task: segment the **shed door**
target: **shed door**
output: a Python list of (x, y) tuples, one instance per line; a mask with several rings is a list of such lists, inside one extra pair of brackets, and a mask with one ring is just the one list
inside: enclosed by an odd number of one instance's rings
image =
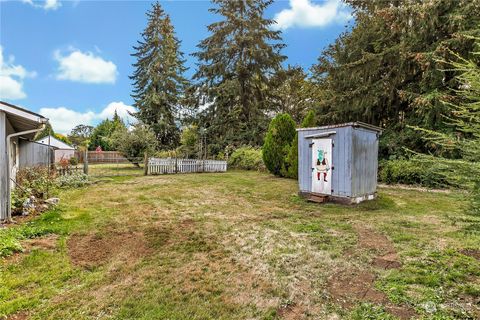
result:
[(332, 139), (313, 139), (312, 152), (312, 192), (316, 193), (327, 194), (331, 194), (332, 160)]

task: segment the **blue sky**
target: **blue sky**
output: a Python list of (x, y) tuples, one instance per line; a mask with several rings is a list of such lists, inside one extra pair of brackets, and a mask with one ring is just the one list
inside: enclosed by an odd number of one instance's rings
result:
[[(128, 76), (133, 72), (132, 65), (134, 59), (130, 55), (146, 24), (145, 13), (151, 6), (151, 1), (66, 1), (50, 0), (34, 1), (30, 0), (10, 1), (0, 0), (0, 45), (2, 50), (0, 58), (0, 99), (34, 110), (51, 119), (55, 131), (66, 133), (74, 126), (81, 123), (94, 125), (103, 119), (112, 115), (115, 110), (125, 117), (133, 102), (130, 96), (132, 86)], [(267, 17), (276, 19), (278, 29), (282, 30), (284, 42), (287, 46), (282, 53), (288, 56), (286, 64), (300, 65), (307, 70), (316, 60), (322, 50), (340, 34), (351, 19), (348, 8), (336, 0), (313, 1), (309, 0), (276, 1), (266, 12)], [(189, 69), (185, 76), (190, 77), (195, 72), (195, 60), (191, 56), (200, 40), (208, 36), (206, 26), (220, 18), (207, 11), (213, 5), (208, 1), (161, 1), (162, 6), (171, 17), (177, 36), (182, 42), (182, 47)]]

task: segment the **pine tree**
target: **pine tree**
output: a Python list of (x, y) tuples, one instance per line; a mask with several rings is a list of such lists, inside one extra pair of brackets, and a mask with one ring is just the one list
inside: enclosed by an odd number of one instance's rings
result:
[(212, 34), (198, 44), (199, 51), (193, 54), (199, 60), (198, 69), (194, 77), (198, 82), (198, 93), (208, 106), (202, 113), (200, 126), (208, 129), (208, 141), (214, 154), (223, 150), (227, 144), (237, 146), (246, 144), (256, 146), (261, 145), (263, 137), (268, 121), (267, 113), (272, 109), (267, 102), (267, 94), (272, 85), (271, 80), (272, 75), (280, 68), (285, 57), (279, 53), (284, 46), (281, 42), (281, 32), (270, 29), (274, 21), (263, 17), (264, 11), (273, 2), (269, 0), (241, 0), (237, 1), (223, 0), (212, 0), (216, 6), (209, 11), (223, 17), (222, 20), (209, 25), (208, 30)]
[(170, 149), (176, 146), (179, 140), (179, 129), (177, 123), (180, 105), (187, 82), (183, 75), (185, 71), (183, 54), (180, 50), (180, 42), (176, 37), (169, 17), (163, 10), (158, 2), (152, 4), (152, 9), (146, 13), (148, 21), (146, 29), (141, 33), (142, 38), (134, 48), (135, 53), (131, 55), (138, 59), (134, 65), (135, 70), (131, 78), (134, 82), (134, 88), (132, 96), (134, 100), (134, 105), (138, 111), (133, 115), (142, 122), (150, 126), (159, 142), (160, 149)]
[(272, 79), (275, 84), (274, 89), (270, 91), (270, 102), (275, 109), (274, 110), (279, 113), (286, 113), (290, 114), (296, 123), (300, 124), (302, 120), (306, 115), (308, 111), (315, 107), (317, 103), (315, 97), (318, 91), (318, 87), (308, 78), (304, 70), (299, 66), (289, 66), (285, 69), (282, 69), (277, 72)]
[(330, 124), (336, 122), (363, 121), (386, 128), (380, 142), (381, 156), (386, 158), (392, 155), (403, 155), (404, 146), (420, 152), (444, 152), (427, 147), (417, 133), (407, 126), (421, 126), (429, 129), (447, 131), (452, 129), (444, 124), (442, 116), (446, 109), (441, 100), (454, 98), (455, 94), (448, 88), (455, 87), (455, 71), (449, 70), (447, 66), (438, 60), (447, 59), (450, 49), (467, 58), (472, 52), (473, 40), (458, 36), (462, 33), (478, 34), (480, 23), (480, 0), (443, 0), (421, 1), (399, 0), (347, 0), (354, 10), (355, 24), (350, 31), (340, 36), (320, 57), (313, 69), (313, 74), (322, 91), (322, 99), (318, 100), (318, 111), (320, 124)]
[(450, 183), (459, 185), (470, 191), (470, 205), (469, 212), (472, 216), (466, 229), (473, 232), (480, 233), (480, 110), (480, 37), (466, 37), (476, 41), (476, 49), (472, 51), (472, 59), (466, 59), (457, 53), (453, 53), (453, 61), (444, 62), (451, 68), (449, 69), (458, 72), (456, 79), (459, 88), (454, 90), (458, 96), (456, 100), (449, 100), (443, 101), (448, 111), (444, 115), (444, 120), (454, 128), (454, 132), (448, 133), (421, 128), (414, 128), (421, 132), (426, 140), (445, 149), (454, 150), (460, 154), (460, 159), (449, 159), (441, 156), (425, 155), (418, 155), (414, 160), (425, 162), (439, 174), (443, 175)]

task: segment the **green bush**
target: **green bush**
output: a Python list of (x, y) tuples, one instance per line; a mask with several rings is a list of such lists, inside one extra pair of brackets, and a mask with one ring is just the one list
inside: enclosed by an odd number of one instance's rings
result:
[(272, 173), (278, 176), (284, 176), (283, 173), (289, 170), (289, 164), (285, 161), (288, 153), (294, 140), (296, 132), (295, 127), (295, 123), (289, 114), (278, 114), (270, 123), (265, 139), (263, 150), (263, 158), (266, 168)]
[[(16, 175), (16, 187), (12, 190), (11, 197), (12, 212), (15, 214), (21, 213), (22, 211), (24, 201), (29, 197), (33, 195), (36, 199), (44, 199), (48, 196), (50, 196), (55, 193), (54, 170), (49, 170), (45, 167), (34, 167), (30, 168), (24, 168), (19, 170)], [(47, 190), (49, 194), (47, 196)]]
[(262, 152), (260, 149), (256, 149), (251, 147), (242, 147), (237, 149), (233, 152), (228, 160), (228, 166), (231, 168), (247, 170), (252, 170), (265, 171), (266, 169), (262, 157)]
[[(294, 179), (298, 179), (298, 133), (296, 133), (294, 140), (289, 150), (285, 160), (286, 165), (282, 169), (282, 175), (286, 177)], [(306, 115), (301, 124), (301, 128), (306, 128), (316, 126), (315, 113), (312, 109)]]
[(175, 158), (178, 156), (176, 150), (159, 150), (161, 151), (157, 151), (154, 153), (154, 157), (159, 158)]
[(71, 157), (69, 160), (69, 164), (73, 166), (79, 165), (78, 164), (79, 162), (77, 158), (75, 157)]
[(379, 164), (379, 172), (378, 177), (381, 182), (388, 184), (406, 184), (421, 185), (427, 187), (441, 187), (454, 186), (455, 184), (449, 181), (445, 176), (438, 172), (435, 167), (412, 159), (410, 160), (391, 160), (381, 161)]

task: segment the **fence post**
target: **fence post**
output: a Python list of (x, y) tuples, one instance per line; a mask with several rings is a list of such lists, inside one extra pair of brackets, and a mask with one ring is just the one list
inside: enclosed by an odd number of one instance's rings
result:
[(145, 176), (148, 175), (148, 155), (146, 151), (144, 154), (144, 174)]
[(86, 149), (84, 153), (84, 159), (83, 168), (84, 174), (88, 175), (88, 149)]
[(176, 156), (175, 159), (175, 173), (178, 173), (178, 160)]

